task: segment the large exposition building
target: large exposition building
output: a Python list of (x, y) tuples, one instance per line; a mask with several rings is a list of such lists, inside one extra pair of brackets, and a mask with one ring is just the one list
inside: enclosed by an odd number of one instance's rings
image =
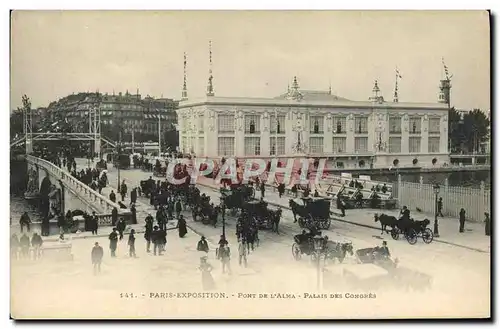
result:
[(441, 80), (439, 102), (430, 104), (399, 102), (396, 88), (393, 102), (383, 100), (376, 80), (369, 101), (353, 101), (332, 95), (331, 91), (302, 91), (295, 77), (288, 92), (275, 98), (257, 98), (215, 97), (210, 75), (206, 97), (191, 100), (184, 85), (183, 98), (177, 110), (180, 147), (181, 151), (194, 154), (198, 157), (218, 158), (223, 157), (275, 157), (286, 158), (297, 156), (328, 159), (328, 165), (339, 168), (382, 167), (439, 166), (449, 162), (448, 139), (449, 80)]

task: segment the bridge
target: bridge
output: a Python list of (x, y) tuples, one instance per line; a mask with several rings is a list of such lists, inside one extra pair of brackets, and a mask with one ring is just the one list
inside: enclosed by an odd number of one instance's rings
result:
[(111, 225), (111, 212), (115, 207), (118, 211), (118, 217), (125, 218), (128, 222), (131, 218), (131, 212), (127, 209), (120, 209), (120, 205), (110, 200), (106, 197), (93, 190), (63, 169), (46, 160), (36, 157), (30, 155), (26, 155), (26, 160), (28, 164), (28, 172), (29, 178), (27, 191), (25, 195), (27, 199), (37, 196), (47, 196), (50, 208), (59, 213), (65, 213), (69, 210), (75, 210), (77, 209), (91, 213), (95, 211), (99, 218), (99, 225)]

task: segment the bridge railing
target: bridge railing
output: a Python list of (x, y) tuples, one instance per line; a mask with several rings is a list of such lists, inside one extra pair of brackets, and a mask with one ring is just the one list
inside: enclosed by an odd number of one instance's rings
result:
[(80, 196), (90, 202), (96, 205), (96, 212), (101, 209), (103, 214), (110, 214), (113, 208), (117, 208), (119, 214), (131, 213), (122, 209), (121, 209), (119, 204), (113, 202), (92, 189), (67, 172), (66, 172), (49, 161), (36, 157), (28, 155), (27, 160), (42, 167), (51, 173), (56, 177), (60, 178), (67, 186)]

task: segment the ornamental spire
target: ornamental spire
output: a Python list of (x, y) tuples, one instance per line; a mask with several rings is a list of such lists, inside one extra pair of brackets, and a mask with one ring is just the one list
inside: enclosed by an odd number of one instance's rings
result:
[(214, 96), (213, 82), (212, 69), (212, 43), (210, 39), (209, 44), (209, 74), (207, 90), (207, 96)]
[(184, 52), (184, 56), (183, 71), (183, 84), (182, 95), (181, 99), (185, 101), (188, 97), (187, 88), (187, 70), (186, 72), (187, 64), (187, 57), (186, 52)]
[(403, 78), (401, 76), (399, 71), (397, 67), (396, 68), (395, 86), (393, 102), (397, 103), (399, 101), (398, 88), (398, 80)]

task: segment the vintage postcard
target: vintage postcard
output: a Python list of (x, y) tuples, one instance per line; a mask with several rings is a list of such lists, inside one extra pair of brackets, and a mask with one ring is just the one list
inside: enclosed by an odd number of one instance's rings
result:
[(10, 196), (10, 225), (11, 317), (20, 319), (358, 319), (491, 318), (491, 289), (490, 12), (484, 11), (11, 11)]

